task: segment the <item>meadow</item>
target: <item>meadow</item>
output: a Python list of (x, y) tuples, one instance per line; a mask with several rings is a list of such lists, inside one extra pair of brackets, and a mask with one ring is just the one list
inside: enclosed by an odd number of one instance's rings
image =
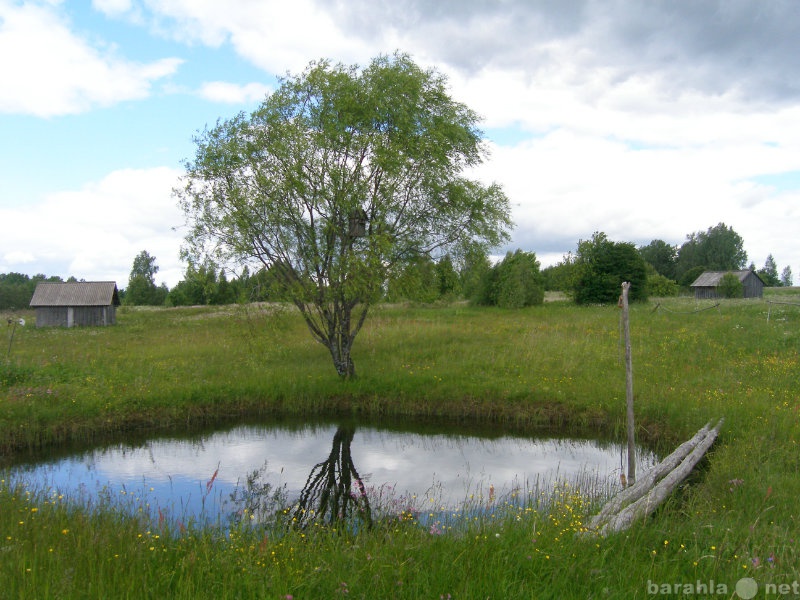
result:
[[(596, 506), (578, 490), (564, 485), (555, 491), (548, 507), (496, 501), (489, 512), (435, 530), (404, 511), (364, 531), (335, 531), (328, 527), (274, 531), (246, 525), (223, 532), (125, 516), (103, 497), (89, 507), (3, 477), (0, 487), (0, 597), (17, 598), (559, 598), (630, 598), (694, 596), (733, 597), (742, 578), (753, 578), (759, 598), (771, 593), (788, 598), (800, 594), (800, 472), (800, 364), (800, 289), (769, 291), (764, 300), (697, 303), (687, 298), (653, 300), (630, 307), (638, 440), (666, 453), (710, 420), (726, 418), (717, 443), (689, 480), (649, 519), (622, 533), (600, 538), (585, 527)], [(463, 306), (376, 306), (353, 347), (358, 378), (340, 382), (325, 348), (313, 341), (295, 311), (279, 306), (161, 309), (120, 308), (116, 327), (89, 329), (17, 329), (6, 360), (0, 363), (0, 459), (9, 464), (15, 457), (169, 431), (180, 431), (252, 417), (353, 417), (378, 423), (383, 419), (441, 419), (450, 422), (490, 422), (507, 431), (602, 435), (623, 441), (625, 421), (625, 371), (617, 306), (580, 307), (560, 300), (518, 311)], [(737, 589), (747, 597), (749, 579)]]

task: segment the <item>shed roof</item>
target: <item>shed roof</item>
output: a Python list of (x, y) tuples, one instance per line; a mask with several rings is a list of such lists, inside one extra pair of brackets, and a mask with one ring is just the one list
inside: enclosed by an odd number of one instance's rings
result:
[(717, 287), (721, 282), (724, 275), (731, 273), (735, 275), (742, 283), (751, 274), (758, 276), (754, 271), (748, 270), (741, 270), (737, 271), (707, 271), (701, 274), (689, 287)]
[(116, 283), (112, 281), (105, 281), (101, 282), (69, 282), (65, 283), (45, 282), (38, 283), (30, 303), (30, 307), (61, 306), (107, 306), (113, 304), (118, 307), (120, 303)]

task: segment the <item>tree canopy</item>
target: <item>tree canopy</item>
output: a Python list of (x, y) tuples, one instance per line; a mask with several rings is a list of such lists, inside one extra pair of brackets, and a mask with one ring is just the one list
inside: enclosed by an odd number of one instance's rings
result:
[(784, 286), (793, 286), (793, 277), (791, 267), (787, 265), (781, 272), (781, 284)]
[(651, 241), (647, 246), (640, 247), (639, 251), (645, 261), (651, 265), (659, 275), (663, 276), (670, 279), (675, 279), (675, 272), (678, 252), (678, 248), (659, 239)]
[(26, 309), (29, 305), (36, 287), (39, 282), (62, 282), (63, 280), (57, 276), (53, 276), (49, 277), (43, 274), (38, 274), (32, 277), (25, 274), (14, 272), (8, 273), (0, 273), (0, 310), (15, 310)]
[(782, 286), (781, 280), (778, 274), (778, 267), (772, 254), (769, 254), (762, 269), (757, 272), (766, 286), (771, 287)]
[(504, 259), (487, 270), (481, 280), (479, 292), (474, 300), (477, 304), (497, 306), (504, 308), (521, 308), (529, 306), (542, 304), (544, 300), (544, 288), (540, 270), (540, 264), (534, 253), (518, 249), (514, 252), (508, 252)]
[(210, 256), (216, 264), (259, 262), (276, 275), (291, 301), (298, 307), (313, 337), (329, 349), (337, 372), (345, 378), (355, 375), (351, 347), (366, 318), (369, 306), (381, 296), (388, 276), (405, 262), (423, 255), (444, 254), (448, 249), (474, 241), (488, 248), (506, 242), (511, 225), (509, 201), (498, 184), (485, 185), (462, 176), (465, 169), (479, 164), (486, 155), (476, 113), (449, 96), (444, 75), (420, 68), (405, 54), (376, 57), (365, 69), (323, 61), (311, 63), (303, 73), (282, 79), (280, 86), (250, 116), (243, 113), (197, 135), (195, 159), (186, 162), (183, 186), (175, 191), (190, 228), (184, 251), (186, 256)]
[(581, 240), (578, 245), (575, 261), (576, 276), (574, 282), (574, 295), (576, 303), (581, 304), (616, 302), (621, 293), (621, 283), (630, 281), (629, 297), (631, 301), (647, 299), (647, 274), (646, 263), (634, 244), (623, 242), (612, 242), (603, 232), (595, 232), (590, 240)]
[(149, 254), (146, 250), (142, 250), (134, 259), (127, 287), (124, 292), (124, 300), (126, 304), (137, 305), (150, 305), (155, 306), (163, 304), (168, 292), (165, 286), (158, 287), (155, 282), (155, 275), (159, 269), (156, 263), (156, 257)]
[(701, 268), (700, 272), (707, 270), (719, 271), (740, 270), (744, 268), (747, 262), (747, 254), (744, 250), (743, 238), (731, 228), (722, 223), (703, 231), (688, 234), (686, 242), (679, 248), (676, 269), (677, 280), (684, 285), (689, 285), (694, 280), (686, 274), (693, 269)]

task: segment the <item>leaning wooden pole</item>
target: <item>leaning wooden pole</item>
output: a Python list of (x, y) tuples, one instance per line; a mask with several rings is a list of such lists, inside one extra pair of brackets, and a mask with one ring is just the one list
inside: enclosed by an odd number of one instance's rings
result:
[(645, 476), (621, 491), (608, 501), (591, 521), (589, 527), (593, 530), (599, 529), (624, 508), (649, 493), (654, 486), (682, 463), (687, 456), (706, 438), (711, 428), (710, 422), (702, 428), (689, 440), (685, 442), (657, 465), (646, 472)]
[(720, 419), (716, 426), (711, 429), (705, 428), (698, 433), (698, 440), (690, 452), (682, 459), (678, 465), (635, 500), (614, 514), (606, 516), (604, 520), (596, 524), (598, 533), (603, 536), (609, 533), (622, 531), (630, 527), (634, 522), (652, 514), (657, 508), (690, 473), (714, 443), (724, 420)]
[(628, 293), (630, 286), (630, 282), (622, 282), (622, 321), (624, 334), (625, 350), (626, 376), (627, 429), (627, 449), (628, 455), (627, 484), (631, 485), (636, 481), (635, 464), (635, 425), (634, 418), (632, 356), (630, 334)]

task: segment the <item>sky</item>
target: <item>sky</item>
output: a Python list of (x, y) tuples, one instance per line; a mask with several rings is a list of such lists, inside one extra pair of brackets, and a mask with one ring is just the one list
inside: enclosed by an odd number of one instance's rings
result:
[(0, 0), (0, 271), (113, 281), (126, 288), (134, 257), (144, 250), (157, 259), (156, 282), (172, 287), (182, 279), (186, 268), (179, 255), (186, 224), (171, 190), (179, 185), (184, 161), (194, 156), (193, 137), (218, 120), (253, 111), (286, 73), (299, 74), (314, 59), (366, 66), (373, 57), (400, 51), (447, 76), (451, 95), (480, 114), (490, 155), (470, 176), (502, 185), (511, 202), (515, 226), (510, 243), (492, 254), (519, 249), (535, 252), (543, 267), (556, 263), (595, 232), (604, 232), (610, 240), (645, 245), (656, 239), (680, 246), (688, 235), (724, 223), (741, 235), (749, 262), (762, 269), (769, 253), (800, 282), (800, 2), (793, 0), (363, 0), (46, 0), (34, 1)]

